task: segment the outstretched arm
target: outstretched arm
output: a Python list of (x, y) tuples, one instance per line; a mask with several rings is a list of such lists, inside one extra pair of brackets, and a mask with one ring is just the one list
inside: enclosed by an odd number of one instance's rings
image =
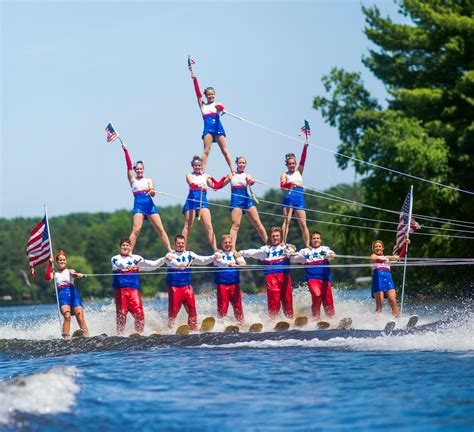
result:
[(305, 163), (307, 154), (307, 149), (309, 145), (309, 143), (305, 141), (301, 156), (298, 168), (298, 172), (299, 170), (300, 174), (303, 174), (304, 168)]
[(195, 91), (199, 107), (200, 107), (200, 109), (204, 102), (203, 103), (202, 95), (197, 78), (194, 73), (195, 72), (191, 71), (191, 78), (192, 78)]
[(227, 175), (223, 177), (218, 181), (210, 176), (207, 179), (207, 185), (215, 190), (218, 190), (222, 188), (230, 182), (230, 175)]
[(124, 151), (125, 158), (127, 167), (127, 176), (130, 183), (131, 184), (132, 183), (134, 179), (133, 168), (130, 156), (128, 150), (127, 146), (123, 143), (122, 142), (122, 147)]

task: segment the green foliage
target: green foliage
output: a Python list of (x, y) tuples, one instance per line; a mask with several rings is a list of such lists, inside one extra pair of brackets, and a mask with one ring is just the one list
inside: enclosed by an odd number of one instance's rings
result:
[[(474, 191), (474, 109), (474, 4), (470, 1), (402, 0), (399, 9), (412, 22), (396, 23), (389, 17), (382, 17), (377, 6), (363, 7), (366, 20), (365, 34), (375, 46), (363, 60), (364, 65), (385, 84), (390, 96), (384, 109), (366, 90), (359, 74), (334, 68), (323, 79), (327, 96), (316, 96), (313, 105), (330, 125), (338, 128), (341, 141), (337, 150), (344, 156), (337, 155), (338, 166), (345, 169), (351, 162), (357, 172), (363, 176), (361, 183), (365, 194), (365, 200), (373, 206), (387, 208), (387, 199), (402, 203), (410, 184), (414, 184), (414, 213), (459, 220), (472, 220), (474, 201), (472, 196), (402, 176), (396, 170), (465, 190)], [(416, 238), (411, 249), (426, 256), (474, 256), (473, 240), (426, 236)], [(387, 219), (386, 214), (374, 209), (357, 209), (347, 205), (339, 205), (338, 212), (350, 215), (360, 214), (373, 219)], [(362, 233), (348, 236), (357, 242), (367, 236)], [(446, 287), (450, 278), (445, 271), (440, 286)], [(382, 170), (376, 166), (388, 167), (395, 171)], [(363, 164), (359, 160), (370, 161), (371, 165)], [(382, 229), (383, 224), (372, 223)]]

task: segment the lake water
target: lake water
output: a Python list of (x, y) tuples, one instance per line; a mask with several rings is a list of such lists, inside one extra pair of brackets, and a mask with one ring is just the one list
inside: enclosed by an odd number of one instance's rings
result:
[[(420, 315), (420, 326), (456, 314), (456, 319), (443, 328), (419, 334), (392, 336), (336, 338), (325, 341), (314, 339), (232, 343), (217, 347), (208, 345), (182, 348), (159, 346), (130, 350), (108, 350), (67, 355), (56, 352), (44, 352), (40, 355), (23, 355), (4, 344), (14, 338), (34, 341), (58, 338), (59, 326), (55, 305), (0, 308), (0, 430), (61, 431), (65, 430), (190, 431), (428, 431), (474, 431), (474, 315), (470, 304), (409, 305), (405, 307), (406, 314), (396, 324), (403, 328), (410, 314)], [(334, 291), (337, 317), (350, 316), (356, 329), (382, 329), (391, 317), (387, 311), (377, 319), (373, 313), (374, 306), (367, 291)], [(86, 318), (92, 335), (115, 333), (114, 306), (111, 301), (86, 304)], [(145, 300), (146, 327), (145, 334), (166, 333), (166, 300)], [(265, 296), (245, 296), (244, 305), (247, 322), (262, 322), (268, 330), (272, 327), (265, 314)], [(199, 316), (215, 315), (215, 298), (203, 297), (197, 300)], [(310, 301), (306, 290), (297, 290), (295, 294), (295, 308), (304, 314)], [(217, 324), (216, 332), (233, 322), (230, 318)], [(185, 316), (181, 313), (178, 322), (185, 323)], [(130, 321), (128, 331), (133, 332)]]

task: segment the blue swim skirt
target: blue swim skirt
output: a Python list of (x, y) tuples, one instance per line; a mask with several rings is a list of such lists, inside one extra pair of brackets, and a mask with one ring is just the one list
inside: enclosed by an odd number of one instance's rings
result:
[(190, 190), (185, 203), (182, 210), (183, 215), (187, 210), (198, 210), (201, 208), (208, 208), (207, 195), (207, 191), (202, 191), (202, 205), (200, 204), (201, 198), (201, 190)]
[(231, 195), (230, 208), (231, 212), (234, 208), (239, 208), (243, 210), (243, 214), (248, 209), (253, 206), (255, 206), (254, 200), (250, 197), (246, 188), (231, 188)]
[(303, 189), (302, 187), (295, 187), (290, 191), (286, 191), (283, 201), (283, 205), (286, 207), (291, 207), (294, 209), (304, 209), (305, 207), (305, 202), (304, 198)]
[(203, 117), (204, 121), (204, 129), (202, 135), (203, 139), (205, 135), (210, 134), (213, 136), (213, 142), (216, 142), (216, 137), (220, 135), (227, 136), (218, 115), (214, 116), (209, 116)]
[(74, 285), (70, 285), (58, 289), (58, 294), (60, 308), (65, 305), (72, 307), (70, 308), (72, 309), (79, 306), (83, 307), (80, 295)]
[(384, 296), (386, 296), (386, 292), (392, 289), (396, 289), (392, 277), (391, 272), (387, 270), (374, 270), (372, 277), (372, 297), (374, 297), (374, 293), (379, 292), (384, 292)]
[(152, 199), (148, 194), (144, 193), (140, 193), (134, 196), (134, 203), (133, 214), (137, 214), (137, 213), (146, 215), (151, 214), (159, 214), (158, 210)]

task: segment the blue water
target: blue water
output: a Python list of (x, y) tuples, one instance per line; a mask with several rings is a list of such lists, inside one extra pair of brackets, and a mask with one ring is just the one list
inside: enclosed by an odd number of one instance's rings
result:
[[(11, 430), (63, 431), (67, 427), (75, 430), (182, 431), (310, 431), (353, 430), (463, 431), (474, 431), (474, 347), (472, 318), (464, 318), (447, 329), (423, 335), (323, 341), (277, 341), (227, 345), (223, 347), (164, 348), (120, 352), (112, 351), (55, 357), (44, 356), (25, 359), (12, 357), (12, 353), (0, 352), (0, 429)], [(0, 311), (0, 337), (38, 338), (35, 334), (55, 331), (54, 311), (49, 306), (6, 308)], [(349, 310), (362, 327), (375, 326), (372, 310), (356, 300), (339, 300), (339, 310)], [(100, 332), (111, 328), (109, 323), (98, 324), (110, 315), (110, 304), (102, 303), (88, 309), (89, 324)], [(163, 302), (155, 301), (148, 304), (149, 321), (153, 321), (153, 313), (162, 314)], [(420, 321), (429, 322), (444, 306), (434, 305)], [(30, 334), (24, 322), (32, 317), (36, 325)], [(207, 299), (200, 306), (205, 309)]]

